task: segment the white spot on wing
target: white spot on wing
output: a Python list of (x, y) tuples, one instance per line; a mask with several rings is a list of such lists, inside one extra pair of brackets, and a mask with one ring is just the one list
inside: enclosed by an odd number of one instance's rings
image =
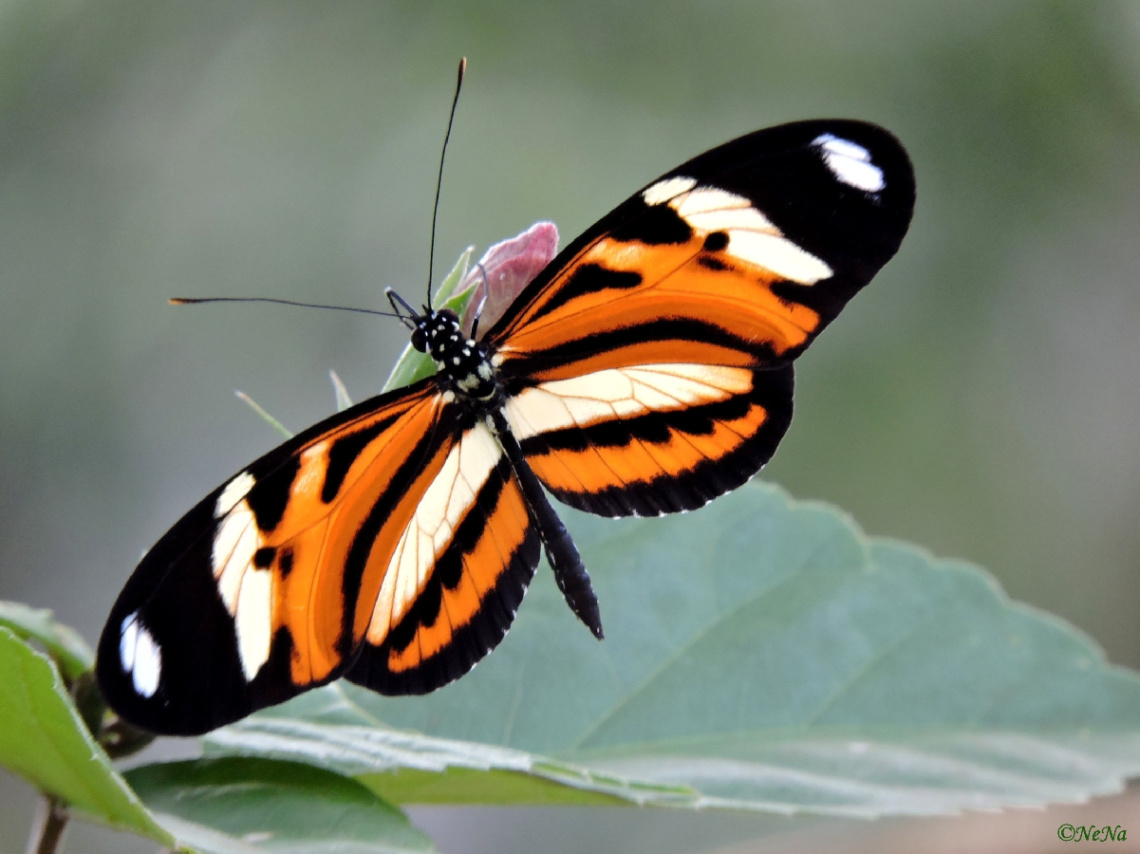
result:
[(368, 640), (378, 645), (406, 613), (423, 586), (434, 563), (452, 538), (457, 527), (502, 456), (502, 450), (490, 430), (480, 422), (470, 429), (450, 451), (439, 472), (420, 498), (415, 514), (403, 533), (384, 577), (368, 630)]
[(669, 411), (723, 400), (750, 390), (752, 386), (752, 372), (746, 368), (679, 363), (643, 365), (636, 367), (603, 370), (571, 379), (551, 381), (526, 389), (507, 401), (506, 414), (514, 435), (520, 440), (549, 431), (575, 426), (584, 426), (601, 421), (634, 417), (652, 411)]
[(247, 472), (242, 472), (231, 480), (220, 493), (215, 506), (215, 518), (220, 518), (230, 511), (234, 506), (246, 496), (255, 484), (255, 480), (252, 475)]
[(133, 672), (138, 634), (137, 611), (123, 620), (121, 627), (120, 648), (120, 656), (123, 672)]
[(239, 656), (246, 679), (251, 681), (269, 656), (271, 636), (272, 588), (272, 574), (269, 570), (256, 569), (253, 565), (254, 556), (264, 541), (246, 497), (256, 481), (248, 472), (243, 472), (226, 485), (218, 499), (215, 512), (219, 522), (212, 546), (212, 568), (220, 597), (229, 614), (233, 617), (238, 643)]
[(271, 636), (271, 610), (272, 574), (269, 570), (250, 568), (244, 573), (238, 597), (235, 621), (239, 646), (239, 655), (246, 680), (251, 681), (269, 656)]
[(642, 197), (647, 205), (656, 205), (667, 202), (679, 194), (689, 191), (696, 186), (696, 180), (688, 177), (679, 176), (659, 181), (643, 191)]
[(776, 235), (748, 230), (731, 231), (727, 253), (762, 266), (783, 278), (806, 285), (810, 285), (833, 275), (833, 270), (820, 259), (804, 250), (778, 233)]
[(244, 574), (251, 565), (255, 553), (261, 545), (260, 538), (253, 512), (244, 498), (239, 503), (233, 506), (221, 522), (215, 534), (212, 551), (213, 574), (217, 581), (219, 593), (227, 610), (232, 616), (236, 613), (238, 597)]
[(877, 193), (883, 190), (886, 185), (882, 170), (873, 164), (869, 150), (854, 142), (837, 137), (832, 134), (823, 134), (813, 140), (813, 144), (819, 148), (825, 164), (838, 180), (855, 188), (870, 193)]
[(725, 253), (765, 268), (786, 279), (804, 284), (811, 284), (832, 276), (833, 271), (827, 264), (786, 238), (778, 228), (745, 197), (714, 187), (700, 187), (673, 199), (668, 203), (695, 230), (701, 233), (725, 232), (729, 239)]
[(153, 696), (157, 690), (161, 675), (162, 659), (160, 648), (147, 628), (141, 624), (137, 610), (124, 619), (121, 627), (120, 648), (120, 658), (124, 672), (130, 673), (135, 691), (142, 696), (149, 698)]
[(745, 197), (713, 186), (698, 186), (694, 178), (676, 177), (657, 182), (641, 194), (648, 205), (668, 204), (699, 234), (722, 232), (728, 236), (727, 254), (769, 270), (783, 278), (803, 284), (811, 284), (832, 276), (833, 271), (827, 264), (786, 238), (778, 228)]

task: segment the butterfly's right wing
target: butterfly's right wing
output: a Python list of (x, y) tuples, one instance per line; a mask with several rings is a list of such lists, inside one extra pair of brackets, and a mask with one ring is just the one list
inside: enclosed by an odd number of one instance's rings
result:
[(619, 206), (568, 246), (524, 291), (487, 335), (507, 398), (505, 412), (533, 471), (557, 498), (577, 508), (604, 515), (653, 515), (695, 508), (748, 480), (771, 457), (792, 415), (793, 362), (896, 251), (909, 225), (915, 196), (913, 171), (903, 147), (886, 130), (858, 121), (820, 119), (761, 130), (715, 148), (670, 171)]

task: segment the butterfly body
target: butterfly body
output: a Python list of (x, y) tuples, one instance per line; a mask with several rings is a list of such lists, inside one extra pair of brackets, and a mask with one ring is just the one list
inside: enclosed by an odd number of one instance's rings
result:
[(914, 203), (914, 177), (904, 150), (888, 132), (863, 122), (831, 120), (794, 123), (749, 134), (696, 157), (641, 189), (559, 253), (482, 334), (468, 336), (450, 310), (406, 311), (414, 347), (434, 359), (436, 375), (367, 400), (297, 435), (231, 477), (178, 521), (144, 557), (115, 603), (100, 641), (96, 674), (109, 704), (125, 718), (156, 733), (201, 733), (341, 676), (384, 694), (424, 694), (464, 674), (504, 638), (544, 549), (571, 610), (600, 638), (598, 605), (580, 556), (547, 496), (601, 516), (654, 515), (694, 509), (749, 480), (771, 456), (792, 419), (793, 361), (896, 251), (908, 227)]
[[(587, 573), (576, 547), (548, 500), (503, 412), (505, 399), (488, 345), (466, 337), (462, 330), (458, 315), (447, 309), (436, 311), (425, 305), (423, 315), (411, 315), (413, 348), (430, 355), (437, 369), (435, 378), (447, 400), (454, 400), (492, 433), (504, 455), (524, 497), (528, 514), (544, 546), (558, 585), (572, 610), (600, 640), (603, 636), (598, 604)], [(411, 309), (404, 300), (390, 293), (393, 305)]]

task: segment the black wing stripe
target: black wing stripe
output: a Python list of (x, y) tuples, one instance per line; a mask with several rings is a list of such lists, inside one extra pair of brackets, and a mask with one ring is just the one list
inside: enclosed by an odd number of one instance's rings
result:
[(636, 344), (666, 344), (671, 341), (712, 345), (749, 354), (746, 358), (769, 364), (777, 363), (775, 353), (764, 345), (746, 341), (730, 334), (720, 327), (693, 319), (662, 318), (634, 325), (596, 331), (588, 337), (580, 338), (511, 360), (504, 366), (502, 378), (507, 395), (515, 395), (522, 389), (541, 381), (533, 375), (551, 366), (561, 366), (585, 360), (603, 353), (613, 353)]

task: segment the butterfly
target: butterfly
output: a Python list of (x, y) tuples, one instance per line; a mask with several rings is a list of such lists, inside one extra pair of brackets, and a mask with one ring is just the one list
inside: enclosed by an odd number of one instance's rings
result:
[(468, 337), (455, 313), (391, 300), (411, 332), (412, 346), (435, 361), (436, 374), (360, 403), (300, 433), (228, 479), (179, 520), (144, 557), (117, 599), (98, 645), (97, 677), (108, 704), (125, 719), (159, 734), (200, 734), (340, 677), (385, 694), (425, 694), (463, 675), (503, 640), (544, 550), (567, 604), (596, 636), (603, 637), (599, 606), (582, 559), (547, 496), (584, 511), (613, 517), (656, 515), (694, 509), (746, 482), (770, 459), (792, 417), (793, 362), (898, 249), (911, 220), (916, 187), (907, 153), (890, 132), (852, 120), (817, 120), (759, 130), (707, 151), (648, 184), (566, 247), (482, 333)]

